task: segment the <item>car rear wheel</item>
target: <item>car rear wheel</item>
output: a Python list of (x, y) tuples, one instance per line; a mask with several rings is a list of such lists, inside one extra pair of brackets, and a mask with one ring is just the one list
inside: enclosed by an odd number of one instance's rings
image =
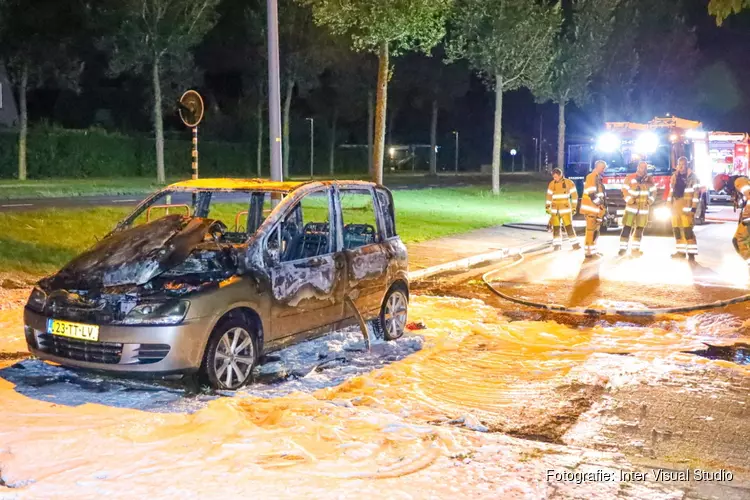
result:
[(405, 291), (402, 286), (395, 286), (390, 289), (383, 302), (379, 316), (376, 322), (376, 328), (382, 332), (384, 340), (395, 340), (399, 338), (403, 335), (406, 325), (408, 314), (408, 299)]
[(220, 323), (214, 330), (209, 340), (206, 351), (203, 370), (211, 386), (217, 389), (234, 390), (240, 388), (250, 380), (254, 366), (257, 362), (258, 356), (254, 329), (243, 320), (239, 319), (231, 319)]

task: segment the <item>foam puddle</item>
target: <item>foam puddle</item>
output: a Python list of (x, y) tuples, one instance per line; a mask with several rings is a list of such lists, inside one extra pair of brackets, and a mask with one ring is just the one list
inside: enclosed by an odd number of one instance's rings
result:
[[(55, 403), (0, 379), (0, 468), (5, 483), (19, 486), (12, 491), (21, 498), (132, 498), (139, 495), (208, 497), (231, 496), (246, 491), (256, 495), (319, 496), (367, 491), (386, 496), (407, 489), (419, 497), (427, 491), (448, 491), (447, 479), (453, 473), (448, 458), (502, 442), (499, 478), (519, 470), (515, 441), (472, 430), (497, 431), (555, 441), (608, 387), (650, 380), (655, 370), (666, 378), (681, 352), (700, 349), (704, 342), (726, 341), (737, 334), (733, 329), (699, 329), (682, 317), (651, 328), (603, 323), (587, 328), (572, 328), (549, 321), (507, 321), (497, 310), (477, 300), (414, 296), (409, 320), (423, 322), (426, 328), (394, 345), (386, 344), (380, 354), (394, 361), (380, 366), (357, 349), (355, 337), (334, 337), (325, 345), (304, 345), (279, 357), (281, 362), (310, 375), (240, 391), (233, 396), (208, 400), (194, 412), (156, 413), (117, 407), (110, 401), (79, 401), (77, 406)], [(326, 384), (314, 378), (328, 371), (307, 370), (324, 349), (348, 354), (352, 371), (333, 374)], [(519, 496), (539, 497), (538, 476), (517, 476)], [(469, 488), (481, 478), (464, 476), (462, 488)]]

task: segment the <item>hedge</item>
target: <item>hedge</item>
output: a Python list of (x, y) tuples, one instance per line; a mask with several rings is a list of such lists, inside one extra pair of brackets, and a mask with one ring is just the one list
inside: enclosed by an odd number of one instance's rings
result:
[[(26, 148), (29, 179), (63, 177), (68, 178), (144, 176), (155, 175), (155, 155), (154, 140), (142, 137), (133, 137), (96, 131), (49, 130), (38, 130), (30, 129)], [(255, 146), (245, 143), (213, 142), (203, 141), (199, 145), (200, 161), (199, 166), (201, 176), (255, 176)], [(187, 134), (185, 140), (169, 139), (165, 141), (165, 166), (167, 176), (177, 176), (189, 174), (191, 166), (190, 138)], [(17, 132), (10, 130), (0, 131), (0, 178), (17, 178)]]

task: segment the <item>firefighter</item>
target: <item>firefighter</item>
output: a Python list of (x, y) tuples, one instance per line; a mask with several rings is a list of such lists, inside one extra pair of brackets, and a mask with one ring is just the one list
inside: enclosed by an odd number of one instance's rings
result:
[(667, 201), (671, 203), (673, 231), (676, 243), (676, 251), (671, 258), (678, 259), (683, 259), (687, 256), (690, 261), (694, 263), (698, 250), (697, 242), (694, 230), (694, 217), (699, 200), (699, 192), (700, 186), (697, 177), (692, 173), (688, 172), (688, 162), (686, 157), (680, 157), (676, 170), (671, 179), (670, 186), (670, 193)]
[(714, 178), (714, 189), (718, 192), (725, 188), (727, 193), (733, 197), (735, 208), (742, 208), (737, 228), (732, 241), (734, 247), (738, 254), (750, 265), (750, 203), (750, 179), (745, 176), (730, 176), (726, 174), (721, 174)]
[(602, 257), (597, 251), (597, 241), (599, 236), (601, 224), (606, 213), (606, 201), (604, 187), (601, 177), (601, 175), (607, 167), (606, 162), (600, 160), (595, 163), (593, 171), (586, 177), (580, 211), (586, 218), (585, 253), (587, 259)]
[(633, 256), (642, 256), (640, 246), (643, 233), (648, 223), (650, 207), (654, 203), (657, 188), (654, 184), (653, 178), (648, 173), (648, 163), (642, 160), (638, 165), (636, 172), (627, 176), (622, 189), (626, 205), (623, 220), (623, 227), (620, 239), (620, 246), (619, 255), (624, 257), (630, 245)]
[(572, 225), (573, 208), (577, 206), (578, 198), (577, 190), (574, 183), (568, 179), (564, 178), (561, 169), (556, 168), (552, 170), (553, 180), (549, 183), (546, 198), (546, 210), (550, 217), (550, 223), (553, 229), (553, 249), (558, 252), (562, 247), (562, 228), (564, 227), (568, 237), (572, 244), (574, 250), (578, 250), (581, 248)]

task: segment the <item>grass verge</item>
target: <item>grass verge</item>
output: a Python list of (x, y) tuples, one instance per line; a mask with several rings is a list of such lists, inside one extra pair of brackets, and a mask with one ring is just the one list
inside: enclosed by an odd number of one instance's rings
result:
[[(544, 184), (509, 184), (503, 188), (501, 195), (497, 196), (478, 188), (442, 188), (394, 192), (398, 232), (405, 243), (414, 243), (513, 221), (518, 221), (543, 214)], [(0, 225), (3, 229), (0, 239), (0, 272), (17, 273), (38, 276), (53, 272), (111, 230), (117, 222), (132, 209), (99, 207), (87, 209), (50, 209), (42, 211), (12, 212), (0, 212)]]
[[(83, 196), (92, 196), (143, 195), (151, 193), (163, 186), (156, 183), (152, 177), (116, 177), (110, 178), (61, 179), (46, 179), (21, 181), (13, 180), (0, 180), (0, 201), (5, 200), (43, 198), (59, 198)], [(457, 175), (451, 174), (440, 174), (436, 177), (427, 177), (424, 172), (406, 172), (397, 174), (386, 175), (385, 185), (429, 185), (444, 186), (458, 182), (475, 185), (490, 185), (490, 176), (469, 172)], [(500, 179), (504, 183), (515, 183), (528, 181), (533, 174), (503, 174)], [(336, 177), (340, 179), (368, 180), (366, 175), (348, 174)], [(308, 177), (291, 177), (291, 181), (306, 181)], [(169, 178), (167, 183), (178, 182), (179, 178)], [(330, 176), (316, 176), (316, 179), (330, 179)]]

